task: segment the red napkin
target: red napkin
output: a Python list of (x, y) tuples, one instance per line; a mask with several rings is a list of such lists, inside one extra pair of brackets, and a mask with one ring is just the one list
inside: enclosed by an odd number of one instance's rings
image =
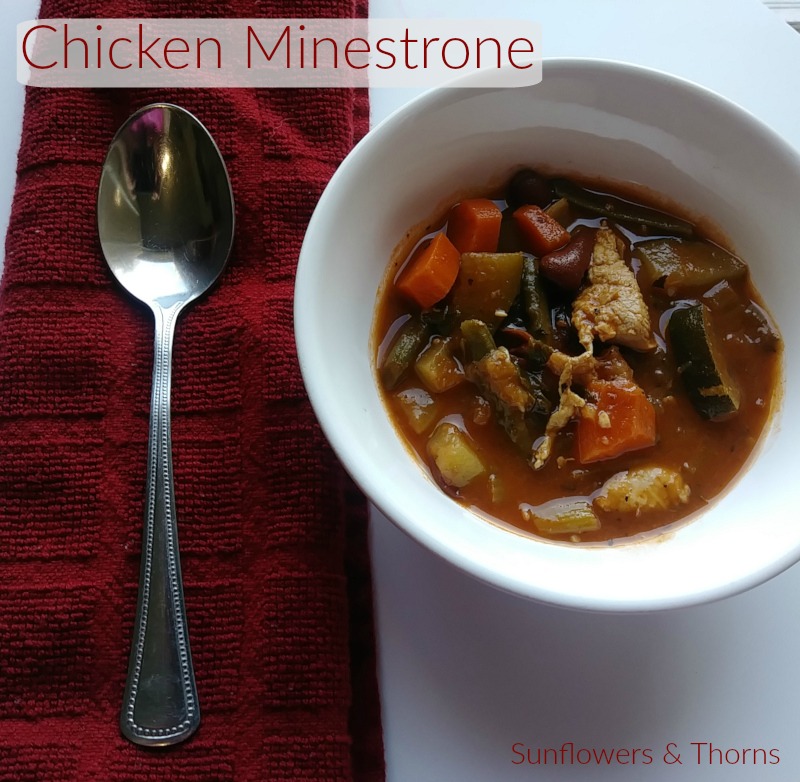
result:
[[(289, 781), (382, 780), (382, 746), (374, 662), (364, 500), (347, 480), (320, 432), (304, 392), (295, 352), (292, 322), (293, 277), (304, 230), (319, 194), (340, 161), (368, 125), (367, 96), (355, 90), (29, 90), (0, 298), (0, 782)], [(121, 738), (117, 727), (136, 601), (143, 502), (153, 334), (152, 316), (113, 282), (101, 255), (95, 225), (96, 188), (107, 145), (120, 124), (138, 107), (157, 100), (176, 102), (196, 114), (213, 133), (229, 168), (237, 205), (237, 237), (230, 263), (216, 289), (185, 312), (178, 325), (172, 385), (174, 468), (189, 629), (203, 719), (199, 732), (186, 744), (159, 750), (137, 748)], [(367, 12), (356, 0), (43, 0), (41, 17), (353, 17)]]

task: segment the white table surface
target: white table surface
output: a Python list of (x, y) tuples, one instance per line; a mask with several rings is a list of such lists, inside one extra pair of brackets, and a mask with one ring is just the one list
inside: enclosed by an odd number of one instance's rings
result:
[[(493, 590), (452, 569), (375, 514), (371, 533), (388, 782), (479, 782), (583, 780), (798, 782), (800, 771), (800, 571), (798, 566), (750, 592), (712, 605), (648, 615), (583, 614), (528, 602)], [(543, 23), (544, 54), (608, 57), (664, 69), (711, 87), (754, 112), (800, 149), (800, 37), (756, 0), (496, 0), (490, 4), (468, 0), (371, 0), (373, 16), (501, 16), (529, 18)], [(0, 48), (0, 94), (4, 145), (0, 146), (0, 225), (7, 225), (22, 107), (22, 89), (14, 82), (14, 24), (36, 14), (36, 0), (0, 1), (0, 20), (6, 45)], [(576, 748), (650, 748), (652, 764), (600, 766), (515, 764), (514, 743), (530, 747), (557, 747), (572, 741)], [(698, 763), (693, 742), (711, 742), (715, 747), (775, 749), (780, 762), (765, 766)], [(373, 91), (372, 114), (375, 122), (412, 96), (412, 91)], [(676, 742), (683, 764), (668, 765), (661, 759), (668, 743)]]

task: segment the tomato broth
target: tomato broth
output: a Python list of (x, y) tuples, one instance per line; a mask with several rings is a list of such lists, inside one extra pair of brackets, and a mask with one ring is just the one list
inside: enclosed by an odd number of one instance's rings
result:
[(709, 241), (695, 225), (644, 204), (622, 198), (609, 188), (587, 190), (576, 183), (522, 170), (511, 180), (502, 199), (468, 199), (454, 205), (444, 223), (415, 245), (389, 274), (378, 303), (374, 325), (375, 358), (384, 401), (397, 432), (449, 496), (500, 521), (541, 537), (576, 543), (625, 539), (672, 524), (702, 509), (730, 484), (752, 453), (774, 406), (782, 342), (755, 289), (744, 261)]

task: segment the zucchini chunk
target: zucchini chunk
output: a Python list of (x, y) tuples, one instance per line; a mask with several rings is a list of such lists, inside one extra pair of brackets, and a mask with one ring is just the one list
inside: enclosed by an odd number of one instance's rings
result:
[(437, 469), (441, 478), (447, 485), (457, 488), (462, 488), (485, 472), (485, 467), (475, 451), (470, 444), (468, 436), (452, 423), (443, 422), (437, 426), (427, 443), (427, 450)]
[(667, 329), (667, 336), (671, 344), (680, 376), (691, 402), (702, 417), (709, 420), (718, 420), (733, 414), (738, 410), (740, 402), (740, 391), (728, 372), (717, 344), (708, 309), (700, 303), (694, 303), (687, 307), (675, 310), (670, 317)]
[(661, 287), (668, 296), (683, 295), (692, 291), (706, 290), (724, 280), (729, 281), (743, 277), (747, 272), (747, 267), (742, 260), (717, 246), (702, 242), (663, 238), (637, 243), (633, 249), (633, 257), (640, 261), (639, 281), (643, 288)]
[(434, 337), (415, 362), (415, 370), (417, 375), (431, 393), (441, 393), (454, 387), (465, 380), (463, 368), (453, 355), (454, 340), (450, 338)]
[(523, 261), (523, 255), (520, 251), (513, 253), (464, 253), (461, 257), (460, 270), (452, 292), (451, 306), (455, 313), (458, 322), (469, 319), (475, 319), (483, 321), (491, 331), (495, 330), (505, 318), (520, 290)]
[(438, 406), (429, 393), (422, 388), (412, 388), (397, 393), (396, 398), (412, 430), (417, 434), (421, 434), (425, 431), (440, 417)]
[(560, 198), (545, 209), (544, 212), (557, 221), (564, 229), (569, 230), (570, 226), (575, 222), (576, 216), (571, 204), (566, 198)]

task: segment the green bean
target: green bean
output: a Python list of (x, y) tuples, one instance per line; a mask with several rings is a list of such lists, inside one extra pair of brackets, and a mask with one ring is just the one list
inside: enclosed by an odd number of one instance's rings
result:
[(476, 319), (469, 319), (464, 321), (460, 324), (460, 328), (464, 345), (466, 359), (469, 364), (480, 360), (496, 348), (495, 341), (489, 328), (484, 322)]
[(667, 234), (673, 234), (689, 238), (694, 235), (694, 228), (691, 223), (663, 212), (626, 201), (616, 197), (587, 190), (566, 179), (554, 179), (552, 182), (554, 190), (559, 197), (565, 198), (574, 205), (596, 214), (622, 222), (648, 226), (659, 230)]
[(523, 261), (521, 284), (522, 299), (528, 322), (528, 328), (532, 336), (541, 339), (548, 339), (553, 331), (550, 320), (550, 311), (538, 266), (538, 262), (532, 255), (524, 254)]
[(384, 387), (388, 390), (392, 390), (400, 381), (408, 369), (413, 363), (430, 337), (429, 327), (416, 318), (411, 318), (402, 325), (382, 363), (380, 371)]
[(468, 365), (466, 369), (468, 379), (477, 385), (481, 395), (490, 403), (498, 422), (523, 454), (529, 455), (533, 445), (533, 438), (528, 425), (527, 414), (533, 409), (535, 402), (529, 386), (522, 376), (518, 368), (511, 359), (507, 349), (501, 347), (489, 352), (481, 359)]
[(534, 402), (530, 412), (548, 417), (552, 411), (554, 406), (552, 396), (545, 383), (541, 372), (524, 372), (523, 376), (529, 386)]

